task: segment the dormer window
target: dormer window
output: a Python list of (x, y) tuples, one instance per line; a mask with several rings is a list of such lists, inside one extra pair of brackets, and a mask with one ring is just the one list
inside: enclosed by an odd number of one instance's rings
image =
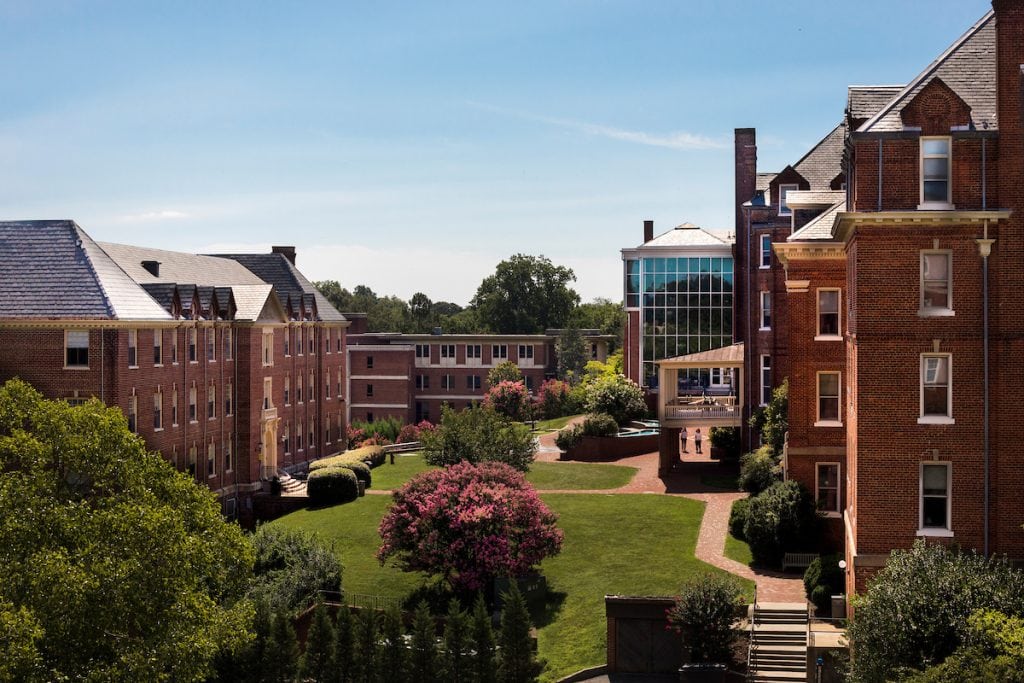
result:
[(778, 216), (792, 216), (792, 211), (787, 204), (787, 194), (791, 191), (797, 191), (800, 187), (796, 184), (779, 184), (779, 207)]
[(919, 209), (951, 209), (951, 150), (949, 137), (927, 137), (921, 139), (921, 188)]

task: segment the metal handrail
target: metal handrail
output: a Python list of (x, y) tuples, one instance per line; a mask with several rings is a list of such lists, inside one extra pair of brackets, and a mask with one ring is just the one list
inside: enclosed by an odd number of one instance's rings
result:
[(750, 636), (748, 642), (748, 648), (746, 672), (746, 680), (751, 682), (752, 678), (751, 666), (753, 647), (754, 649), (754, 627), (756, 619), (757, 601), (757, 587), (755, 582), (754, 589), (754, 597), (753, 601), (750, 625)]

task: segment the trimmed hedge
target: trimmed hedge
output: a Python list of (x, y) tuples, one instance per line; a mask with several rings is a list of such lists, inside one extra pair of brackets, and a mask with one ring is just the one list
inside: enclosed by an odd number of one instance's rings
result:
[(601, 437), (614, 436), (619, 433), (619, 428), (615, 418), (610, 415), (604, 413), (588, 414), (582, 424), (582, 436)]
[(332, 457), (320, 459), (309, 464), (309, 469), (311, 473), (316, 470), (326, 468), (346, 465), (355, 462), (367, 463), (371, 468), (383, 464), (385, 456), (382, 446), (367, 446), (361, 448), (353, 449)]
[(349, 502), (355, 500), (358, 496), (358, 486), (356, 473), (347, 467), (341, 466), (321, 468), (310, 472), (307, 482), (307, 492), (311, 502), (315, 505), (326, 505)]
[(353, 471), (357, 478), (359, 480), (363, 482), (365, 488), (370, 488), (372, 479), (371, 472), (371, 468), (366, 463), (359, 461), (344, 464), (341, 466)]
[(555, 439), (555, 443), (558, 448), (563, 451), (568, 451), (577, 446), (581, 443), (583, 435), (583, 427), (579, 423), (574, 426), (560, 430), (557, 434)]
[(747, 520), (750, 502), (749, 497), (735, 500), (732, 506), (728, 523), (729, 527), (729, 533), (735, 538), (739, 540), (745, 540), (744, 529)]

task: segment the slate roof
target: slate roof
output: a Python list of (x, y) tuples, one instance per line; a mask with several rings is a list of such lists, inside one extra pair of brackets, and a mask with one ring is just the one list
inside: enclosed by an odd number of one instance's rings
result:
[(831, 182), (842, 172), (841, 164), (844, 151), (845, 133), (845, 123), (840, 123), (804, 155), (793, 167), (810, 185), (810, 190), (829, 190)]
[(844, 200), (846, 194), (844, 190), (829, 190), (824, 190), (796, 191), (791, 190), (787, 195), (787, 206), (794, 208), (807, 208), (828, 207), (833, 205), (838, 201)]
[(839, 212), (845, 211), (846, 204), (845, 199), (836, 203), (827, 210), (806, 224), (787, 238), (788, 242), (799, 242), (819, 240), (831, 241), (833, 237), (833, 227), (836, 216)]
[(881, 110), (860, 126), (857, 132), (876, 132), (899, 131), (904, 128), (899, 113), (933, 78), (938, 77), (964, 100), (971, 109), (971, 122), (975, 129), (997, 130), (996, 72), (996, 36), (994, 12), (990, 10), (974, 25), (914, 79)]
[(320, 320), (331, 322), (342, 322), (346, 320), (312, 284), (283, 254), (276, 253), (268, 254), (221, 254), (213, 256), (236, 261), (265, 282), (272, 284), (283, 305), (290, 298), (296, 307), (304, 294), (311, 294), (316, 303)]
[(730, 345), (710, 350), (665, 359), (655, 362), (659, 364), (666, 364), (670, 365), (683, 363), (692, 364), (706, 363), (739, 364), (744, 363), (744, 342), (739, 342)]
[(896, 97), (906, 86), (902, 85), (850, 85), (848, 89), (848, 94), (846, 112), (849, 118), (854, 120), (863, 121), (873, 116)]
[(778, 174), (776, 173), (760, 172), (756, 174), (756, 183), (755, 190), (762, 191), (767, 195), (770, 184)]
[(729, 242), (691, 223), (683, 223), (670, 230), (655, 237), (641, 246), (646, 247), (683, 247), (720, 246), (729, 244)]
[[(100, 246), (137, 282), (141, 284), (158, 282), (171, 283), (186, 283), (204, 286), (227, 286), (245, 284), (264, 284), (263, 280), (240, 264), (231, 259), (129, 245), (101, 242)], [(142, 261), (156, 261), (160, 263), (159, 276), (155, 276), (142, 266)]]
[(36, 221), (0, 222), (0, 311), (0, 317), (23, 319), (105, 319), (154, 321), (171, 319), (170, 315), (143, 289), (109, 258), (101, 248), (72, 220), (43, 220)]
[(265, 284), (257, 285), (240, 285), (232, 287), (233, 294), (236, 307), (235, 320), (253, 321), (258, 320), (272, 292), (272, 285)]

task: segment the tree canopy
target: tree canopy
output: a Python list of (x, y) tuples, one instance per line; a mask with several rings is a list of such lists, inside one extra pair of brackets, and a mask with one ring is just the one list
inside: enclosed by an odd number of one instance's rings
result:
[(546, 257), (517, 254), (497, 265), (495, 274), (483, 279), (471, 303), (478, 311), (481, 321), (488, 331), (499, 334), (541, 334), (548, 328), (560, 328), (566, 325), (572, 312), (580, 300), (579, 295), (567, 285), (576, 279), (572, 269), (555, 265)]
[(207, 676), (215, 652), (236, 647), (247, 638), (253, 608), (241, 598), (252, 575), (253, 551), (239, 528), (224, 521), (214, 496), (144, 447), (143, 440), (129, 432), (123, 413), (94, 400), (82, 406), (47, 400), (23, 381), (10, 380), (0, 390), (0, 528), (0, 667), (19, 667), (10, 677), (19, 680), (94, 680), (201, 681)]

